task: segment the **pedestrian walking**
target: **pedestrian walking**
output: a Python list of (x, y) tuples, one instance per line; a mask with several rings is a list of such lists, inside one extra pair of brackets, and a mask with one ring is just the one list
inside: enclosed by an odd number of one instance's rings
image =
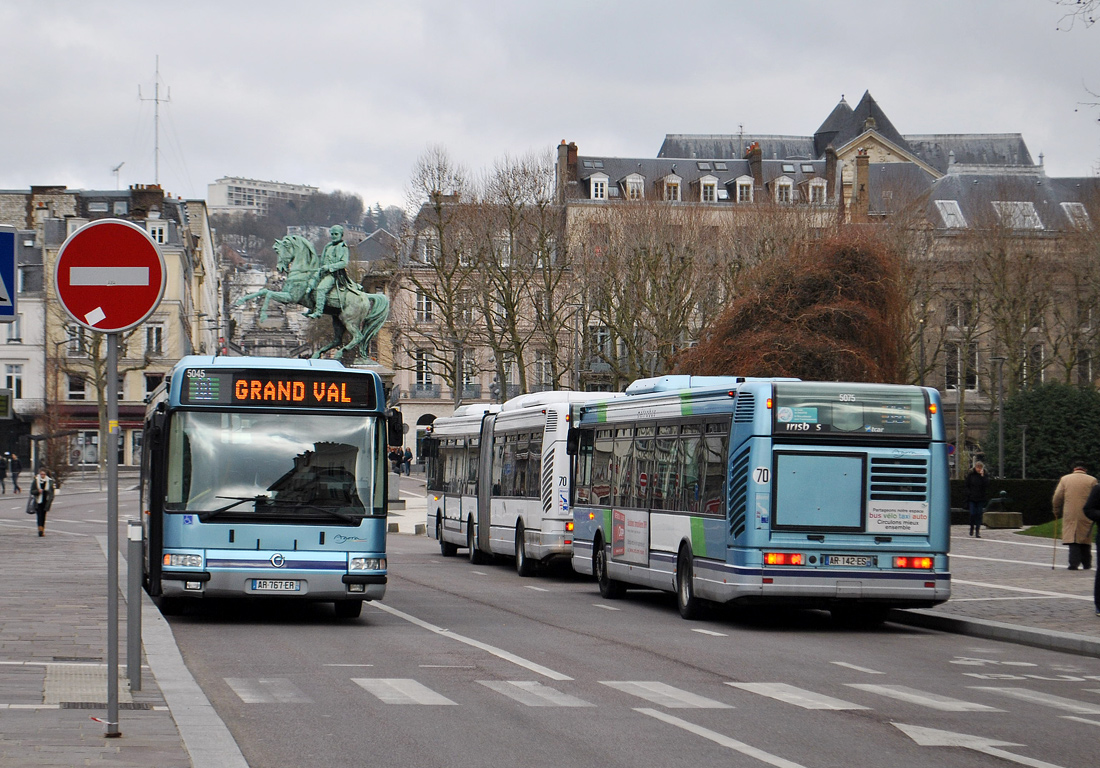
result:
[(0, 494), (6, 494), (5, 482), (8, 471), (8, 463), (7, 458), (11, 453), (5, 452), (3, 456), (0, 456)]
[(982, 461), (977, 461), (965, 480), (965, 484), (969, 511), (970, 536), (981, 537), (980, 530), (982, 525), (984, 510), (987, 502), (989, 481)]
[(1094, 582), (1094, 604), (1096, 615), (1100, 618), (1100, 485), (1096, 485), (1091, 491), (1083, 509), (1084, 515), (1097, 526), (1096, 541), (1098, 566)]
[(1079, 461), (1074, 464), (1073, 471), (1061, 478), (1057, 486), (1052, 500), (1054, 517), (1063, 519), (1062, 543), (1069, 547), (1069, 570), (1077, 570), (1080, 566), (1087, 570), (1092, 567), (1091, 538), (1092, 522), (1084, 515), (1084, 506), (1092, 490), (1097, 484), (1097, 478), (1087, 473), (1085, 463)]
[(14, 493), (20, 493), (21, 489), (18, 481), (18, 477), (22, 469), (21, 463), (18, 457), (15, 453), (11, 453), (8, 460), (8, 466), (11, 476), (12, 485)]
[(33, 478), (31, 491), (34, 503), (34, 507), (37, 519), (38, 536), (43, 538), (46, 518), (55, 494), (55, 486), (53, 478), (49, 476), (45, 467), (40, 467), (38, 474)]
[(404, 449), (402, 465), (406, 476), (411, 476), (411, 466), (413, 455), (410, 449), (407, 447)]

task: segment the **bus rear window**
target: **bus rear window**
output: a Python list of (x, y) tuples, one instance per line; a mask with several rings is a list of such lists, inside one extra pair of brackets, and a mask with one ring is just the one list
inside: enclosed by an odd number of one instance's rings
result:
[(894, 385), (819, 383), (798, 382), (775, 385), (773, 415), (775, 436), (789, 435), (811, 438), (815, 436), (828, 437), (924, 437), (929, 435), (929, 420), (924, 392), (916, 387)]

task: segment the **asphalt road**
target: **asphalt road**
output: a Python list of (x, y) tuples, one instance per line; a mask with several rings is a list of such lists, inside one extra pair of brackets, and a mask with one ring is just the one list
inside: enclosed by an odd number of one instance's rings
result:
[(463, 558), (444, 558), (428, 537), (390, 536), (390, 582), (384, 602), (366, 605), (360, 620), (337, 621), (330, 605), (211, 603), (169, 621), (186, 662), (252, 765), (532, 766), (761, 765), (816, 767), (881, 764), (956, 766), (1030, 765), (1090, 768), (1096, 764), (1094, 741), (1100, 725), (1100, 660), (893, 625), (867, 631), (838, 628), (823, 611), (717, 611), (703, 622), (682, 621), (670, 595), (638, 591), (617, 602), (600, 599), (595, 584), (563, 570), (520, 580), (509, 563), (473, 566)]

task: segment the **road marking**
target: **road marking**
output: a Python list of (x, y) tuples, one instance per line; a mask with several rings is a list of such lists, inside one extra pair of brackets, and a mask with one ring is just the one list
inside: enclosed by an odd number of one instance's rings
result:
[(718, 637), (728, 637), (728, 635), (720, 632), (704, 629), (696, 628), (691, 631), (701, 634), (709, 636)]
[(796, 763), (766, 752), (747, 744), (710, 730), (659, 711), (646, 708), (637, 708), (635, 711), (657, 719), (686, 731), (702, 737), (720, 745), (731, 749), (777, 768), (805, 768), (800, 764)]
[(1100, 714), (1100, 705), (1089, 704), (1062, 697), (1022, 688), (982, 687), (970, 686), (975, 690), (989, 691), (1021, 700), (1039, 704), (1079, 714), (1086, 714), (1095, 715)]
[(419, 667), (426, 669), (475, 669), (475, 665), (442, 665), (420, 664)]
[(952, 579), (952, 584), (959, 584), (971, 586), (975, 586), (1036, 595), (1042, 595), (1052, 597), (1059, 597), (1068, 599), (1085, 600), (1093, 602), (1094, 598), (1091, 596), (1075, 595), (1048, 591), (1006, 586), (990, 583), (966, 581), (957, 579)]
[(351, 681), (359, 685), (384, 703), (402, 705), (412, 704), (441, 706), (456, 705), (455, 702), (412, 679), (359, 678), (355, 678)]
[[(46, 531), (46, 535), (65, 535), (81, 537), (90, 537), (96, 534), (73, 532), (55, 528), (51, 528), (47, 527)], [(30, 526), (5, 522), (0, 522), (0, 527), (19, 529), (24, 529), (30, 532), (35, 531), (34, 524), (35, 520), (33, 516), (28, 518)]]
[(883, 672), (863, 667), (846, 662), (838, 661), (832, 661), (831, 663), (835, 665), (862, 672), (869, 674), (884, 674)]
[(479, 571), (473, 570), (475, 571), (470, 571), (474, 574), (479, 576), (483, 576), (488, 575), (484, 572)]
[(330, 667), (373, 667), (373, 664), (361, 664), (339, 663), (328, 663), (323, 666)]
[(1087, 724), (1095, 726), (1100, 727), (1100, 721), (1091, 720), (1084, 718), (1068, 715), (1061, 718), (1073, 721)]
[(268, 703), (312, 703), (312, 699), (307, 696), (291, 682), (286, 679), (278, 678), (264, 679), (224, 678), (226, 683), (230, 686), (242, 701), (247, 704)]
[(619, 611), (622, 609), (615, 607), (606, 605), (599, 603), (595, 604), (592, 606), (599, 608), (610, 611)]
[(726, 709), (733, 708), (729, 705), (676, 688), (660, 682), (652, 681), (601, 681), (602, 684), (623, 692), (639, 697), (658, 705), (668, 708), (693, 708)]
[(549, 592), (550, 590), (541, 587), (529, 585), (526, 585), (526, 588), (532, 590), (542, 592)]
[(725, 682), (730, 686), (768, 697), (807, 709), (824, 710), (866, 710), (866, 707), (825, 695), (806, 690), (784, 683), (743, 683)]
[(573, 679), (568, 676), (511, 653), (482, 642), (466, 637), (429, 623), (411, 615), (398, 610), (377, 601), (373, 601), (367, 604), (374, 608), (388, 613), (429, 631), (474, 647), (548, 678), (560, 681), (568, 681)]
[(996, 747), (1009, 746), (1025, 746), (1019, 744), (924, 727), (894, 723), (894, 725), (908, 735), (918, 746), (934, 746), (966, 748), (1012, 762), (1037, 768), (1061, 768), (1053, 764), (1007, 752)]
[(530, 707), (590, 707), (594, 705), (586, 701), (533, 681), (476, 681), (481, 684), (518, 702)]
[(845, 684), (849, 687), (942, 711), (957, 712), (973, 711), (978, 712), (1000, 712), (1004, 711), (989, 706), (968, 702), (897, 685)]
[(1050, 570), (1052, 565), (1049, 560), (1045, 562), (1023, 561), (1011, 560), (1000, 558), (974, 556), (972, 555), (962, 555), (952, 553), (951, 559), (964, 559), (1009, 564), (1014, 564), (1041, 567)]

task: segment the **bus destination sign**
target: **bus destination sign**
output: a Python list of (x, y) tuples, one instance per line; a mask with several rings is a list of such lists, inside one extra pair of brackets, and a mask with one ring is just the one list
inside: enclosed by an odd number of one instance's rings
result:
[(222, 405), (369, 410), (376, 408), (374, 382), (372, 377), (333, 372), (291, 371), (208, 370), (195, 368), (186, 370), (179, 401), (184, 405)]

